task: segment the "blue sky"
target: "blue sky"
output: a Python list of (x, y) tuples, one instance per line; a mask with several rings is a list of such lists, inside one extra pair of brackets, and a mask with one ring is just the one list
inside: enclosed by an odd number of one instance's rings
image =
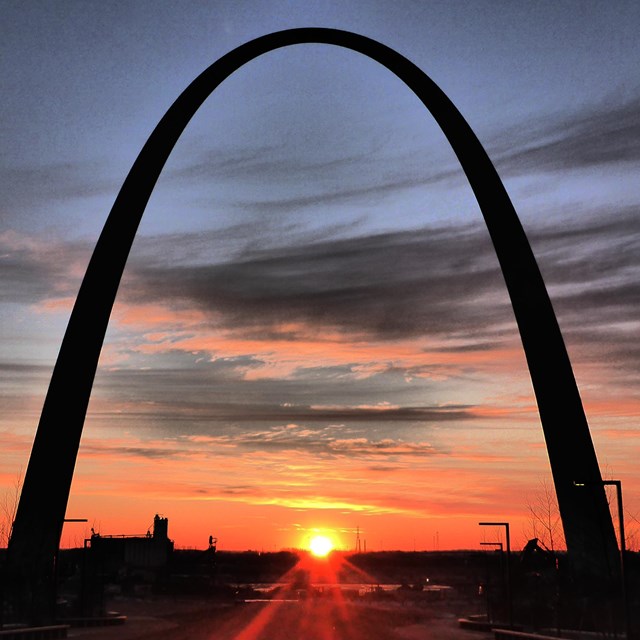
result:
[[(186, 504), (202, 519), (225, 520), (230, 546), (257, 546), (247, 521), (262, 517), (274, 545), (292, 545), (297, 534), (321, 520), (347, 536), (357, 526), (390, 545), (411, 546), (397, 531), (410, 526), (427, 545), (450, 525), (449, 546), (471, 544), (478, 516), (498, 516), (505, 510), (526, 529), (525, 495), (533, 495), (549, 469), (531, 389), (509, 303), (479, 210), (444, 136), (408, 89), (380, 65), (352, 52), (324, 45), (301, 45), (265, 55), (240, 69), (209, 97), (176, 146), (149, 203), (123, 279), (95, 384), (69, 505), (109, 529), (135, 527), (142, 508), (186, 517)], [(95, 242), (127, 172), (158, 120), (190, 81), (221, 55), (255, 37), (284, 28), (319, 26), (355, 31), (394, 48), (422, 68), (451, 98), (488, 150), (527, 230), (560, 320), (603, 466), (624, 480), (633, 516), (638, 412), (638, 328), (640, 100), (638, 25), (640, 8), (635, 2), (142, 2), (7, 2), (3, 3), (0, 120), (2, 141), (0, 242), (4, 277), (0, 307), (0, 370), (2, 483), (8, 487), (26, 463), (35, 427), (70, 309)], [(469, 539), (456, 538), (460, 523), (470, 523)], [(177, 543), (190, 544), (190, 530), (185, 524)], [(135, 477), (150, 481), (132, 490)]]

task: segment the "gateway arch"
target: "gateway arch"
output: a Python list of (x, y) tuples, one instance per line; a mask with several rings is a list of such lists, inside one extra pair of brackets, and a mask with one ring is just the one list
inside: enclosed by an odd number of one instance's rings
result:
[[(188, 122), (212, 91), (241, 66), (267, 52), (292, 45), (312, 43), (334, 45), (359, 52), (388, 68), (415, 93), (441, 128), (461, 164), (477, 200), (495, 248), (517, 322), (537, 402), (566, 539), (568, 553), (576, 569), (609, 582), (619, 571), (616, 539), (593, 443), (565, 344), (544, 283), (526, 235), (506, 191), (488, 155), (461, 114), (444, 93), (423, 71), (396, 51), (372, 39), (346, 31), (324, 28), (299, 28), (272, 33), (247, 42), (223, 56), (199, 75), (174, 102), (151, 134), (124, 181), (94, 251), (73, 308), (45, 400), (28, 465), (9, 547), (8, 562), (32, 607), (44, 606), (54, 575), (53, 561), (59, 544), (72, 478), (93, 381), (109, 318), (132, 242), (149, 198), (165, 162)], [(589, 491), (575, 486), (576, 482), (590, 487)]]

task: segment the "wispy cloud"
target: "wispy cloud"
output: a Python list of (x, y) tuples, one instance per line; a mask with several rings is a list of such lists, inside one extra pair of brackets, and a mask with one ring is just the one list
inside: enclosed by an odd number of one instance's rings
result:
[[(170, 300), (181, 301), (218, 314), (224, 325), (238, 330), (259, 327), (261, 335), (283, 323), (301, 322), (384, 338), (415, 335), (426, 332), (437, 333), (478, 330), (478, 307), (491, 316), (508, 315), (506, 298), (495, 295), (499, 274), (497, 263), (480, 229), (430, 229), (418, 232), (386, 234), (253, 252), (223, 264), (169, 267), (133, 264), (128, 294), (139, 301)], [(483, 301), (489, 293), (492, 300)]]
[(33, 210), (43, 210), (54, 202), (67, 202), (78, 199), (84, 199), (102, 195), (117, 194), (118, 183), (104, 175), (105, 166), (102, 162), (82, 162), (55, 162), (47, 164), (16, 166), (6, 165), (0, 168), (0, 185), (3, 195), (3, 206), (5, 211), (17, 216), (32, 215)]
[(0, 232), (0, 264), (3, 276), (0, 286), (0, 299), (5, 302), (14, 303), (34, 303), (69, 295), (75, 295), (92, 249), (84, 242), (56, 240), (52, 238), (44, 239), (29, 236), (12, 231)]
[[(255, 378), (264, 375), (299, 375), (311, 380), (314, 374), (329, 373), (328, 367), (344, 367), (351, 376), (404, 370), (406, 376), (437, 375), (439, 369), (455, 361), (488, 365), (498, 352), (517, 348), (515, 323), (494, 253), (484, 229), (474, 224), (463, 228), (445, 227), (310, 242), (294, 246), (242, 247), (218, 257), (215, 246), (225, 246), (230, 237), (211, 235), (212, 249), (207, 250), (199, 233), (141, 238), (127, 268), (113, 322), (138, 342), (122, 342), (140, 355), (182, 351), (217, 359), (219, 365)], [(622, 366), (637, 368), (634, 332), (638, 321), (640, 225), (635, 209), (628, 208), (569, 222), (561, 229), (540, 225), (528, 231), (566, 337), (586, 355), (595, 342)], [(10, 232), (0, 235), (4, 301), (37, 304), (43, 310), (71, 304), (91, 249), (83, 243), (41, 242)], [(324, 355), (323, 362), (303, 362), (293, 353)], [(241, 235), (241, 229), (233, 229), (231, 238)]]
[[(274, 340), (303, 339), (303, 327), (308, 327), (381, 340), (441, 335), (447, 337), (447, 343), (433, 348), (442, 352), (491, 350), (501, 344), (507, 326), (507, 335), (514, 335), (512, 313), (493, 251), (482, 227), (445, 228), (353, 238), (298, 247), (257, 250), (222, 264), (170, 267), (134, 263), (126, 299), (167, 304), (193, 306), (215, 319), (213, 323), (247, 339), (258, 336)], [(601, 220), (595, 217), (568, 224), (561, 230), (540, 227), (530, 230), (530, 238), (564, 329), (580, 340), (580, 332), (591, 330), (605, 331), (613, 346), (624, 337), (619, 329), (625, 322), (637, 322), (639, 268), (636, 258), (640, 243), (640, 219), (632, 209)]]
[[(241, 181), (244, 185), (277, 183), (289, 186), (290, 195), (281, 197), (254, 197), (235, 200), (234, 204), (244, 212), (254, 211), (266, 214), (299, 212), (307, 208), (348, 203), (370, 203), (409, 190), (454, 180), (458, 183), (463, 179), (459, 165), (439, 165), (423, 153), (389, 158), (383, 148), (370, 149), (368, 153), (315, 162), (287, 155), (287, 149), (268, 147), (236, 151), (219, 149), (199, 153), (197, 160), (171, 172), (170, 179)], [(542, 119), (523, 122), (487, 139), (486, 145), (489, 155), (503, 177), (584, 169), (640, 163), (640, 123), (637, 116), (640, 109), (640, 97), (631, 97), (624, 101), (612, 97), (602, 102), (582, 107), (579, 111), (548, 114)], [(296, 193), (296, 186), (310, 177), (314, 177), (314, 193)]]
[(640, 98), (635, 97), (622, 102), (610, 99), (600, 104), (588, 106), (575, 113), (547, 116), (542, 120), (506, 131), (489, 143), (489, 150), (499, 170), (507, 174), (557, 171), (640, 162)]
[[(455, 451), (442, 452), (427, 442), (410, 442), (398, 439), (341, 438), (336, 430), (331, 438), (327, 429), (314, 434), (299, 425), (286, 425), (254, 435), (259, 438), (276, 440), (286, 433), (288, 441), (298, 438), (301, 442), (314, 440), (314, 446), (289, 445), (278, 449), (265, 448), (245, 435), (234, 438), (240, 447), (234, 450), (227, 449), (228, 437), (182, 437), (144, 442), (134, 437), (107, 440), (88, 437), (81, 450), (80, 465), (83, 470), (78, 486), (79, 494), (96, 495), (163, 496), (167, 499), (224, 502), (259, 505), (277, 505), (296, 510), (336, 510), (373, 515), (388, 514), (403, 514), (421, 518), (449, 514), (475, 513), (493, 503), (502, 473), (486, 475), (486, 465), (498, 462), (511, 474), (514, 461), (509, 457), (476, 451), (472, 457), (464, 453), (458, 458)], [(127, 473), (110, 474), (104, 472), (114, 464)], [(520, 482), (515, 476), (511, 482), (516, 488)], [(144, 484), (134, 480), (144, 474)]]

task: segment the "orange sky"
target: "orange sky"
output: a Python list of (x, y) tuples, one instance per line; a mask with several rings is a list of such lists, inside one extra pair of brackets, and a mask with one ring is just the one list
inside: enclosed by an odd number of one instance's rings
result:
[[(119, 303), (112, 321), (112, 338), (105, 348), (85, 427), (67, 513), (68, 518), (87, 518), (88, 522), (64, 525), (62, 546), (77, 546), (94, 530), (103, 534), (145, 534), (157, 512), (169, 519), (169, 534), (179, 548), (205, 548), (210, 534), (218, 538), (221, 550), (305, 548), (314, 531), (328, 534), (339, 549), (355, 548), (357, 528), (367, 550), (478, 548), (480, 541), (503, 540), (504, 532), (477, 526), (480, 521), (510, 521), (513, 548), (521, 547), (534, 534), (528, 509), (551, 484), (544, 442), (519, 343), (513, 339), (497, 349), (470, 353), (438, 351), (447, 339), (412, 338), (390, 342), (353, 341), (342, 333), (317, 334), (302, 322), (279, 327), (287, 339), (236, 338), (234, 330), (202, 329), (202, 315)], [(237, 357), (245, 353), (263, 354), (265, 367), (235, 372), (239, 384), (287, 379), (302, 367), (338, 366), (357, 361), (348, 378), (363, 383), (390, 367), (414, 372), (405, 376), (405, 385), (444, 385), (468, 371), (476, 371), (467, 382), (467, 405), (456, 404), (455, 393), (434, 407), (434, 417), (423, 408), (405, 416), (391, 394), (380, 393), (377, 404), (311, 404), (288, 415), (289, 406), (271, 407), (271, 416), (239, 415), (236, 408), (222, 404), (214, 406), (180, 403), (179, 397), (156, 395), (146, 400), (132, 396), (117, 383), (119, 398), (101, 379), (127, 372), (136, 353), (164, 357), (173, 352), (205, 355), (212, 359)], [(605, 476), (612, 470), (623, 479), (629, 513), (628, 529), (633, 533), (637, 488), (628, 448), (635, 445), (634, 419), (640, 408), (635, 396), (608, 398), (601, 370), (586, 369), (585, 403)], [(5, 459), (14, 471), (4, 473), (3, 482), (9, 485), (26, 463), (30, 426), (25, 416), (37, 422), (37, 397), (16, 402), (16, 414), (26, 421), (22, 429), (3, 433)], [(210, 430), (162, 428), (158, 415), (172, 424), (215, 420)], [(59, 314), (64, 306), (47, 301), (40, 313)], [(241, 419), (246, 426), (235, 431), (214, 426)], [(438, 363), (436, 375), (419, 369), (422, 362)], [(361, 422), (375, 426), (370, 432), (359, 431)]]

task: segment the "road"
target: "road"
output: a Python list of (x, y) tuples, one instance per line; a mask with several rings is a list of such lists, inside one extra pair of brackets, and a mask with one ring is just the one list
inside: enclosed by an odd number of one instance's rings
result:
[(113, 627), (71, 628), (67, 637), (79, 640), (314, 640), (484, 640), (485, 634), (460, 629), (455, 615), (446, 606), (435, 604), (370, 603), (350, 602), (334, 596), (296, 601), (251, 602), (221, 606), (215, 606), (201, 602), (179, 602), (175, 600), (130, 600), (117, 603), (119, 612), (127, 616), (126, 623)]

